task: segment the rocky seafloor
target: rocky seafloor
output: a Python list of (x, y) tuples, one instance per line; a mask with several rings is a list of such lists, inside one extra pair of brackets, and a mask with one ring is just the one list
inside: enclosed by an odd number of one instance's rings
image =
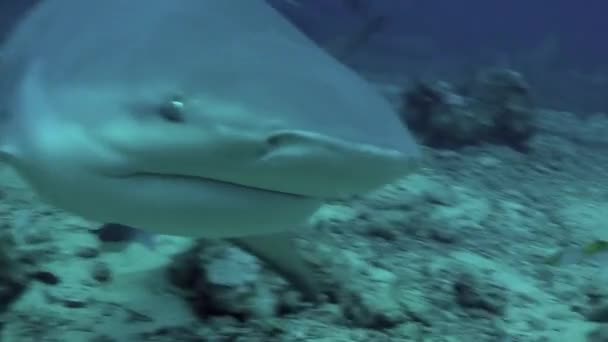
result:
[(319, 306), (302, 303), (286, 283), (251, 256), (233, 246), (162, 236), (153, 248), (135, 242), (116, 249), (105, 249), (90, 231), (99, 225), (44, 205), (7, 168), (3, 169), (0, 193), (1, 241), (0, 305), (1, 314), (0, 341), (114, 342), (119, 341), (336, 341), (477, 341), (511, 342), (516, 341), (608, 341), (608, 266), (595, 258), (572, 264), (547, 264), (547, 258), (562, 249), (582, 246), (596, 239), (608, 240), (608, 157), (607, 148), (608, 116), (599, 114), (585, 120), (569, 113), (544, 110), (538, 113), (538, 124), (546, 128), (531, 137), (525, 152), (494, 144), (481, 144), (452, 150), (426, 148), (423, 166), (414, 174), (365, 197), (327, 204), (313, 220), (314, 226), (300, 232), (299, 246), (325, 288), (327, 297)]

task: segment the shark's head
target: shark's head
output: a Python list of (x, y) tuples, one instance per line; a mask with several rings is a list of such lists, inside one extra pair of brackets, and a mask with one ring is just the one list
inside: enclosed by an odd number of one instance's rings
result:
[(208, 237), (231, 237), (285, 229), (306, 219), (325, 199), (364, 193), (408, 173), (419, 157), (417, 146), (388, 103), (359, 77), (323, 52), (263, 1), (236, 2), (220, 0), (144, 1), (103, 1), (58, 0), (42, 2), (17, 28), (7, 43), (0, 71), (7, 75), (0, 89), (7, 89), (0, 97), (0, 109), (7, 113), (2, 150), (33, 188), (51, 203), (91, 219), (144, 227), (163, 233)]

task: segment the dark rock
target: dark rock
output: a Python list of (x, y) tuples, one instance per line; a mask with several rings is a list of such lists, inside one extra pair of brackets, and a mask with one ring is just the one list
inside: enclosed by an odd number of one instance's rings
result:
[(99, 249), (94, 247), (83, 247), (76, 251), (76, 255), (81, 258), (90, 259), (98, 257), (100, 253)]
[(596, 329), (591, 332), (587, 335), (587, 342), (608, 342), (608, 324), (602, 324)]
[(601, 323), (608, 323), (608, 303), (606, 303), (602, 305), (598, 305), (592, 308), (585, 315), (586, 319), (590, 321)]
[(533, 105), (529, 87), (521, 74), (510, 69), (489, 69), (481, 72), (468, 84), (455, 87), (446, 82), (420, 82), (403, 94), (402, 118), (424, 143), (433, 147), (448, 148), (457, 148), (484, 143), (507, 145), (517, 150), (528, 150), (528, 140), (533, 136), (537, 129), (534, 123), (536, 109)]
[(98, 262), (93, 265), (91, 272), (92, 274), (92, 278), (101, 283), (105, 283), (110, 281), (112, 278), (112, 273), (110, 268), (106, 263), (102, 262)]
[(31, 274), (31, 278), (45, 284), (50, 285), (56, 285), (60, 283), (60, 279), (58, 276), (51, 272), (47, 271), (36, 271)]
[(19, 260), (24, 256), (18, 249), (15, 241), (10, 233), (2, 234), (0, 238), (0, 313), (6, 311), (14, 301), (16, 301), (25, 291), (31, 279), (28, 273), (29, 266)]
[(27, 288), (27, 282), (14, 279), (4, 278), (0, 280), (0, 312), (3, 312), (7, 310), (13, 302), (14, 302), (24, 293)]
[(503, 315), (506, 304), (506, 296), (497, 287), (490, 284), (483, 286), (477, 281), (473, 275), (466, 273), (462, 273), (453, 284), (453, 288), (457, 303), (462, 307), (466, 309), (481, 310), (494, 315)]

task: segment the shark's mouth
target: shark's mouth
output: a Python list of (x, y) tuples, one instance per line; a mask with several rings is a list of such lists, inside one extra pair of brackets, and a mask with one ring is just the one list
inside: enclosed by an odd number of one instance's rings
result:
[(112, 159), (103, 167), (111, 173), (119, 176), (190, 180), (194, 182), (211, 182), (234, 185), (242, 189), (249, 189), (290, 196), (323, 199), (342, 198), (366, 193), (411, 172), (413, 156), (398, 151), (326, 136), (318, 133), (298, 130), (273, 130), (269, 132), (249, 132), (231, 127), (225, 127), (204, 129), (195, 125), (170, 125), (155, 122), (142, 125), (131, 120), (113, 122), (92, 133), (97, 143), (108, 150)]
[(122, 177), (121, 178), (127, 179), (141, 179), (162, 180), (168, 183), (173, 181), (186, 182), (196, 184), (210, 183), (224, 185), (251, 191), (261, 192), (278, 195), (286, 197), (304, 199), (312, 199), (313, 197), (300, 194), (279, 191), (266, 188), (247, 185), (210, 178), (198, 176), (171, 174), (167, 174), (144, 172), (136, 172)]

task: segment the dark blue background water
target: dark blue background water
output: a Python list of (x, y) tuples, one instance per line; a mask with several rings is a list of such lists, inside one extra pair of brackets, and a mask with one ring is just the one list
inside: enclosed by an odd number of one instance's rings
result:
[[(508, 66), (521, 71), (528, 77), (541, 102), (562, 109), (582, 111), (608, 111), (608, 47), (605, 36), (608, 32), (608, 1), (600, 0), (362, 0), (269, 0), (314, 39), (332, 51), (339, 51), (375, 17), (382, 17), (384, 25), (363, 44), (358, 45), (343, 56), (345, 62), (357, 68), (379, 75), (390, 75), (402, 81), (414, 77), (429, 77), (453, 80), (467, 77), (480, 66)], [(0, 6), (0, 39), (22, 11), (37, 0), (3, 0)], [(224, 0), (229, 1), (254, 1), (250, 0)]]
[[(531, 1), (511, 0), (507, 1), (473, 0), (452, 1), (440, 0), (372, 0), (364, 2), (368, 12), (385, 15), (389, 18), (387, 28), (376, 38), (390, 44), (394, 36), (424, 35), (433, 40), (446, 51), (459, 54), (474, 53), (480, 48), (514, 49), (533, 48), (548, 35), (552, 34), (558, 36), (564, 52), (575, 61), (582, 64), (604, 62), (608, 50), (602, 35), (608, 32), (608, 2), (600, 0), (575, 1), (569, 0), (539, 0)], [(352, 11), (348, 11), (348, 1), (303, 0), (301, 8), (302, 15), (314, 23), (340, 21), (346, 24), (353, 21)], [(344, 19), (337, 19), (341, 12)], [(333, 25), (324, 23), (323, 28)]]
[(384, 28), (371, 37), (368, 43), (349, 58), (349, 62), (363, 69), (409, 76), (430, 76), (439, 78), (456, 79), (465, 77), (478, 67), (493, 65), (510, 66), (523, 72), (531, 82), (540, 100), (550, 106), (577, 111), (608, 111), (608, 47), (605, 36), (608, 32), (608, 1), (596, 0), (577, 1), (567, 0), (459, 0), (376, 0), (362, 1), (359, 10), (352, 10), (353, 1), (329, 0), (300, 0), (300, 6), (289, 5), (281, 0), (275, 0), (286, 13), (315, 39), (330, 46), (337, 36), (343, 36), (357, 31), (365, 22), (378, 15), (386, 17)]

